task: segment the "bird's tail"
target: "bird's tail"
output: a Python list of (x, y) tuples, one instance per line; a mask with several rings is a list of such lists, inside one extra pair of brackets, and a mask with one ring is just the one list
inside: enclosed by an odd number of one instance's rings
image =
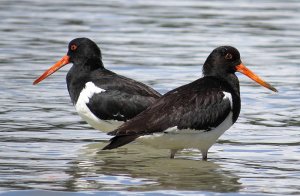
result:
[(107, 150), (117, 148), (121, 146), (125, 145), (131, 142), (140, 136), (134, 135), (119, 135), (121, 136), (116, 136), (110, 139), (110, 143), (101, 150)]

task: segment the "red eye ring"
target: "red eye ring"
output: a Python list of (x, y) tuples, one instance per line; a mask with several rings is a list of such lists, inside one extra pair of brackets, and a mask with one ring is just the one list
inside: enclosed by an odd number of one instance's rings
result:
[(225, 59), (229, 60), (232, 59), (232, 54), (231, 53), (227, 53), (225, 56)]
[(74, 44), (70, 46), (70, 48), (73, 52), (74, 51), (77, 49), (77, 45)]

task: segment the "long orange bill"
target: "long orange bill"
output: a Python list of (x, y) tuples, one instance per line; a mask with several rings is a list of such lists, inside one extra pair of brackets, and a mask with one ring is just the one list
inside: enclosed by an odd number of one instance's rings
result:
[(47, 70), (38, 78), (33, 82), (34, 85), (37, 84), (55, 72), (65, 65), (71, 62), (69, 61), (70, 57), (66, 55), (62, 57), (62, 59), (57, 62)]
[(236, 69), (237, 71), (247, 76), (259, 84), (275, 92), (278, 92), (276, 88), (275, 88), (271, 85), (263, 80), (258, 76), (255, 74), (244, 65), (242, 63), (238, 65), (237, 64)]

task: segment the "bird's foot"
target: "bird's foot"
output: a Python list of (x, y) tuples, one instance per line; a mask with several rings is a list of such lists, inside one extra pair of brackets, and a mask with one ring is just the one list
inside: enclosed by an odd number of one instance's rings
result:
[(170, 152), (171, 152), (170, 157), (170, 159), (174, 159), (175, 155), (179, 149), (171, 149)]

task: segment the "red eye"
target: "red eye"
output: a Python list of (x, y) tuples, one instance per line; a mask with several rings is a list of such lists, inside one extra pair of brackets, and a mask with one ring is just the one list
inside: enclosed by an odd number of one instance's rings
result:
[(229, 60), (232, 59), (232, 54), (231, 53), (227, 53), (225, 57), (225, 59)]
[(77, 49), (77, 45), (73, 44), (73, 46), (72, 44), (70, 48), (73, 52), (74, 51)]

